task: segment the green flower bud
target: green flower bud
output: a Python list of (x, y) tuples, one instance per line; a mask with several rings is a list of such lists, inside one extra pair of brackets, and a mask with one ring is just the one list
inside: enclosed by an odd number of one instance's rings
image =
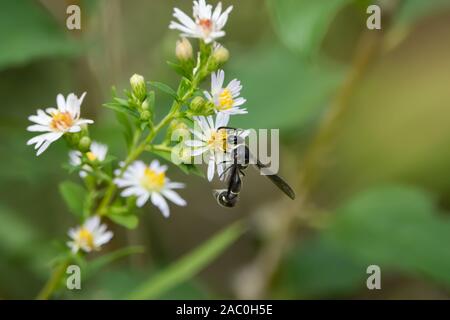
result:
[(151, 112), (148, 110), (144, 110), (141, 114), (140, 119), (143, 121), (147, 121), (151, 119)]
[(86, 152), (90, 151), (91, 141), (91, 139), (87, 136), (85, 136), (81, 138), (78, 144), (78, 148), (82, 153), (86, 153)]
[(203, 97), (197, 96), (191, 101), (190, 108), (194, 113), (199, 114), (203, 112), (205, 107), (206, 101)]
[(149, 99), (146, 99), (142, 102), (141, 107), (143, 110), (148, 110), (150, 105), (149, 101), (147, 100)]
[(65, 134), (64, 137), (71, 149), (72, 148), (77, 148), (79, 142), (81, 137), (81, 132), (75, 132), (77, 133), (73, 133)]
[(177, 41), (176, 46), (176, 51), (175, 49), (176, 57), (181, 61), (185, 61), (189, 60), (193, 58), (193, 49), (191, 43), (185, 38), (180, 39), (182, 40)]
[(130, 83), (132, 90), (133, 94), (139, 101), (143, 101), (145, 98), (147, 94), (147, 90), (145, 80), (143, 76), (136, 74), (134, 74), (130, 79)]

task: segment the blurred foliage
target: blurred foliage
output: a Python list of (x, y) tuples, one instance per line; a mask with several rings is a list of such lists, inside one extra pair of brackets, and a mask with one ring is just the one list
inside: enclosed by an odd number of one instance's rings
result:
[(267, 0), (270, 9), (273, 13), (278, 34), (283, 42), (290, 48), (296, 51), (302, 55), (308, 57), (318, 54), (321, 45), (331, 23), (339, 11), (352, 0), (336, 0), (320, 1), (298, 0)]
[(374, 264), (380, 266), (383, 271), (387, 270), (432, 280), (447, 287), (450, 285), (448, 272), (450, 257), (447, 247), (442, 245), (450, 242), (450, 221), (437, 207), (433, 196), (416, 188), (401, 186), (386, 186), (363, 192), (354, 196), (350, 201), (336, 210), (327, 228), (319, 238), (310, 241), (295, 248), (285, 260), (281, 277), (282, 287), (295, 297), (333, 297), (349, 294), (356, 289), (363, 290), (365, 283), (367, 266)]
[[(328, 100), (342, 79), (344, 67), (324, 61), (316, 64), (310, 64), (303, 60), (299, 60), (296, 56), (278, 45), (273, 45), (269, 47), (259, 47), (246, 52), (237, 52), (235, 57), (230, 62), (229, 70), (232, 75), (238, 76), (241, 81), (246, 84), (243, 89), (243, 94), (248, 100), (248, 108), (256, 110), (243, 117), (236, 117), (232, 119), (234, 125), (245, 128), (249, 127), (258, 128), (302, 129), (309, 125), (323, 110)], [(269, 116), (282, 107), (283, 112), (278, 112), (276, 117)], [(289, 74), (289, 82), (283, 81)]]
[(234, 242), (241, 236), (244, 230), (242, 223), (236, 222), (204, 243), (199, 247), (170, 266), (166, 267), (158, 274), (143, 282), (137, 289), (127, 296), (131, 299), (154, 299), (159, 297), (174, 287), (190, 279)]
[[(380, 264), (383, 277), (421, 279), (448, 298), (450, 257), (446, 251), (449, 238), (450, 178), (449, 70), (450, 66), (449, 15), (450, 2), (446, 0), (383, 1), (383, 11), (394, 10), (392, 26), (384, 31), (385, 49), (354, 89), (348, 110), (337, 127), (319, 182), (312, 195), (316, 205), (326, 211), (324, 225), (299, 235), (284, 259), (270, 296), (281, 298), (323, 298), (364, 297), (367, 265)], [(173, 59), (175, 35), (167, 29), (174, 4), (189, 12), (189, 1), (82, 1), (83, 31), (75, 36), (64, 29), (65, 7), (61, 1), (0, 0), (0, 93), (2, 100), (0, 123), (0, 202), (0, 298), (31, 298), (37, 293), (59, 251), (50, 239), (62, 239), (74, 220), (68, 213), (70, 209), (80, 213), (82, 191), (71, 182), (59, 184), (67, 178), (61, 164), (68, 159), (63, 143), (56, 144), (38, 160), (24, 142), (31, 137), (25, 130), (28, 116), (37, 108), (52, 106), (57, 93), (88, 90), (85, 113), (97, 121), (92, 135), (109, 145), (112, 153), (120, 155), (126, 150), (112, 112), (99, 107), (108, 99), (111, 84), (121, 89), (135, 71), (174, 84), (176, 77), (164, 61)], [(248, 100), (249, 116), (233, 118), (233, 126), (259, 128), (280, 128), (282, 139), (289, 142), (283, 150), (282, 167), (290, 181), (297, 179), (304, 149), (351, 69), (351, 55), (341, 60), (340, 52), (353, 52), (357, 43), (349, 36), (364, 32), (365, 8), (371, 1), (347, 0), (314, 1), (300, 0), (266, 0), (267, 8), (261, 0), (225, 1), (234, 4), (225, 45), (232, 52), (226, 79), (240, 78), (244, 86), (243, 94)], [(230, 286), (231, 277), (254, 256), (261, 244), (250, 233), (215, 264), (214, 259), (236, 240), (243, 230), (234, 225), (209, 241), (205, 241), (214, 230), (278, 198), (270, 185), (247, 176), (240, 207), (232, 212), (217, 207), (207, 183), (190, 175), (186, 192), (189, 206), (175, 213), (166, 221), (151, 210), (142, 211), (143, 222), (138, 226), (134, 216), (112, 215), (113, 221), (134, 230), (117, 230), (110, 251), (92, 261), (82, 292), (60, 292), (60, 298), (122, 298), (132, 293), (139, 298), (210, 298), (233, 295)], [(170, 97), (157, 93), (157, 110), (167, 110)], [(383, 292), (392, 289), (383, 282)], [(79, 179), (75, 172), (70, 179)]]
[(80, 51), (77, 43), (69, 38), (60, 27), (44, 10), (37, 1), (25, 0), (17, 1), (1, 0), (0, 5), (4, 14), (1, 15), (0, 24), (0, 70), (19, 64), (25, 63), (33, 59), (51, 56), (70, 56)]
[(369, 264), (376, 264), (387, 269), (392, 268), (420, 276), (426, 276), (446, 286), (450, 285), (448, 270), (450, 263), (450, 254), (444, 244), (450, 242), (450, 221), (436, 206), (435, 200), (428, 194), (412, 188), (398, 187), (386, 187), (364, 192), (362, 195), (357, 195), (347, 204), (338, 209), (329, 229), (325, 234), (326, 239), (352, 256)]

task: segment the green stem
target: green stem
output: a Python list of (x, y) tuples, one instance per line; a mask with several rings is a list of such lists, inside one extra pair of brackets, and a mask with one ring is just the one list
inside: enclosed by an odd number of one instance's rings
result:
[(48, 300), (55, 290), (56, 290), (60, 283), (62, 278), (64, 275), (67, 267), (68, 267), (70, 259), (66, 259), (66, 260), (55, 268), (51, 276), (40, 292), (36, 298), (38, 300)]
[[(198, 78), (194, 78), (191, 89), (184, 95), (180, 101), (174, 101), (170, 111), (150, 132), (147, 136), (137, 147), (133, 148), (125, 161), (124, 165), (121, 169), (121, 173), (117, 176), (121, 177), (124, 173), (130, 164), (134, 161), (145, 151), (147, 146), (151, 144), (151, 143), (158, 133), (174, 119), (177, 115), (184, 102), (191, 97), (194, 92), (198, 82)], [(100, 204), (96, 212), (99, 215), (103, 215), (107, 213), (107, 209), (111, 202), (114, 196), (117, 189), (116, 185), (113, 183), (111, 183), (108, 188), (103, 199)]]

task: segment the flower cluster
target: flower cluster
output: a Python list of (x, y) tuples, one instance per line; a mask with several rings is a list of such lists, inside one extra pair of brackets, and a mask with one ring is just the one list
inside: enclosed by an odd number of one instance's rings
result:
[[(223, 128), (228, 126), (231, 115), (247, 114), (247, 109), (240, 107), (247, 102), (241, 95), (242, 86), (239, 80), (234, 79), (225, 86), (225, 73), (222, 69), (211, 73), (211, 91), (204, 91), (204, 95), (216, 115), (216, 120), (211, 116), (199, 116), (193, 117), (194, 123), (194, 129), (190, 129), (195, 139), (185, 141), (185, 145), (191, 149), (191, 156), (204, 155), (208, 164), (207, 177), (210, 182), (213, 178), (217, 168), (217, 172), (220, 178), (224, 168), (223, 163), (229, 161), (230, 151), (234, 146), (228, 142), (227, 131)], [(226, 61), (229, 56), (228, 50), (215, 41), (225, 35), (224, 26), (233, 7), (229, 6), (223, 13), (220, 1), (215, 9), (203, 0), (194, 1), (193, 14), (193, 19), (179, 9), (175, 7), (173, 15), (179, 22), (172, 21), (169, 28), (181, 30), (183, 37), (200, 38), (206, 43), (213, 43), (213, 55), (217, 61)]]
[[(242, 106), (247, 102), (241, 95), (242, 85), (236, 78), (227, 83), (222, 67), (229, 58), (229, 51), (217, 41), (225, 36), (224, 28), (232, 10), (231, 6), (223, 11), (221, 2), (215, 8), (204, 0), (193, 1), (193, 13), (192, 17), (175, 7), (173, 15), (176, 20), (170, 23), (169, 28), (181, 31), (181, 38), (176, 44), (175, 54), (179, 61), (170, 65), (183, 77), (177, 90), (158, 82), (146, 82), (143, 76), (135, 74), (130, 78), (130, 91), (125, 90), (126, 97), (119, 97), (114, 93), (112, 101), (103, 105), (117, 112), (121, 124), (128, 132), (127, 140), (128, 154), (122, 161), (115, 161), (107, 145), (92, 140), (88, 128), (94, 121), (81, 118), (80, 109), (86, 93), (79, 98), (71, 92), (65, 99), (61, 93), (56, 96), (56, 107), (39, 110), (28, 119), (35, 124), (28, 127), (28, 131), (42, 133), (28, 140), (27, 145), (34, 145), (38, 155), (42, 154), (52, 143), (63, 138), (69, 147), (69, 163), (71, 170), (77, 171), (83, 182), (87, 195), (79, 227), (70, 229), (68, 234), (71, 240), (67, 244), (73, 253), (95, 251), (112, 239), (113, 235), (101, 221), (105, 219), (130, 227), (126, 220), (131, 216), (137, 219), (136, 210), (149, 203), (158, 208), (164, 217), (170, 217), (169, 201), (178, 206), (185, 206), (187, 202), (174, 190), (185, 188), (185, 183), (171, 181), (167, 176), (168, 166), (154, 159), (148, 164), (138, 158), (146, 151), (166, 159), (181, 143), (171, 138), (176, 130), (182, 129), (193, 136), (187, 138), (183, 137), (181, 154), (185, 162), (179, 166), (186, 172), (196, 172), (195, 165), (188, 163), (193, 157), (204, 156), (208, 165), (207, 178), (211, 182), (216, 172), (221, 176), (225, 169), (224, 162), (229, 161), (230, 151), (234, 146), (228, 142), (226, 128), (232, 116), (246, 114), (247, 110)], [(169, 113), (159, 118), (160, 122), (155, 122), (155, 96), (157, 90), (172, 96), (174, 101)], [(210, 77), (210, 90), (206, 91), (199, 87), (202, 81)], [(197, 51), (187, 38), (199, 39)], [(155, 142), (161, 135), (161, 130), (167, 130), (163, 141)], [(240, 135), (245, 138), (245, 132)]]

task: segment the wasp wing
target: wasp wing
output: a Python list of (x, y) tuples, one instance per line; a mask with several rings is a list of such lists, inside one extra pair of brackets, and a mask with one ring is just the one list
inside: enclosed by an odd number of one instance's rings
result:
[[(293, 190), (288, 184), (286, 181), (276, 174), (272, 174), (268, 175), (264, 175), (269, 179), (281, 190), (290, 198), (294, 200), (296, 196), (294, 191)], [(256, 167), (259, 169), (267, 168), (268, 167), (257, 160), (256, 163)]]

